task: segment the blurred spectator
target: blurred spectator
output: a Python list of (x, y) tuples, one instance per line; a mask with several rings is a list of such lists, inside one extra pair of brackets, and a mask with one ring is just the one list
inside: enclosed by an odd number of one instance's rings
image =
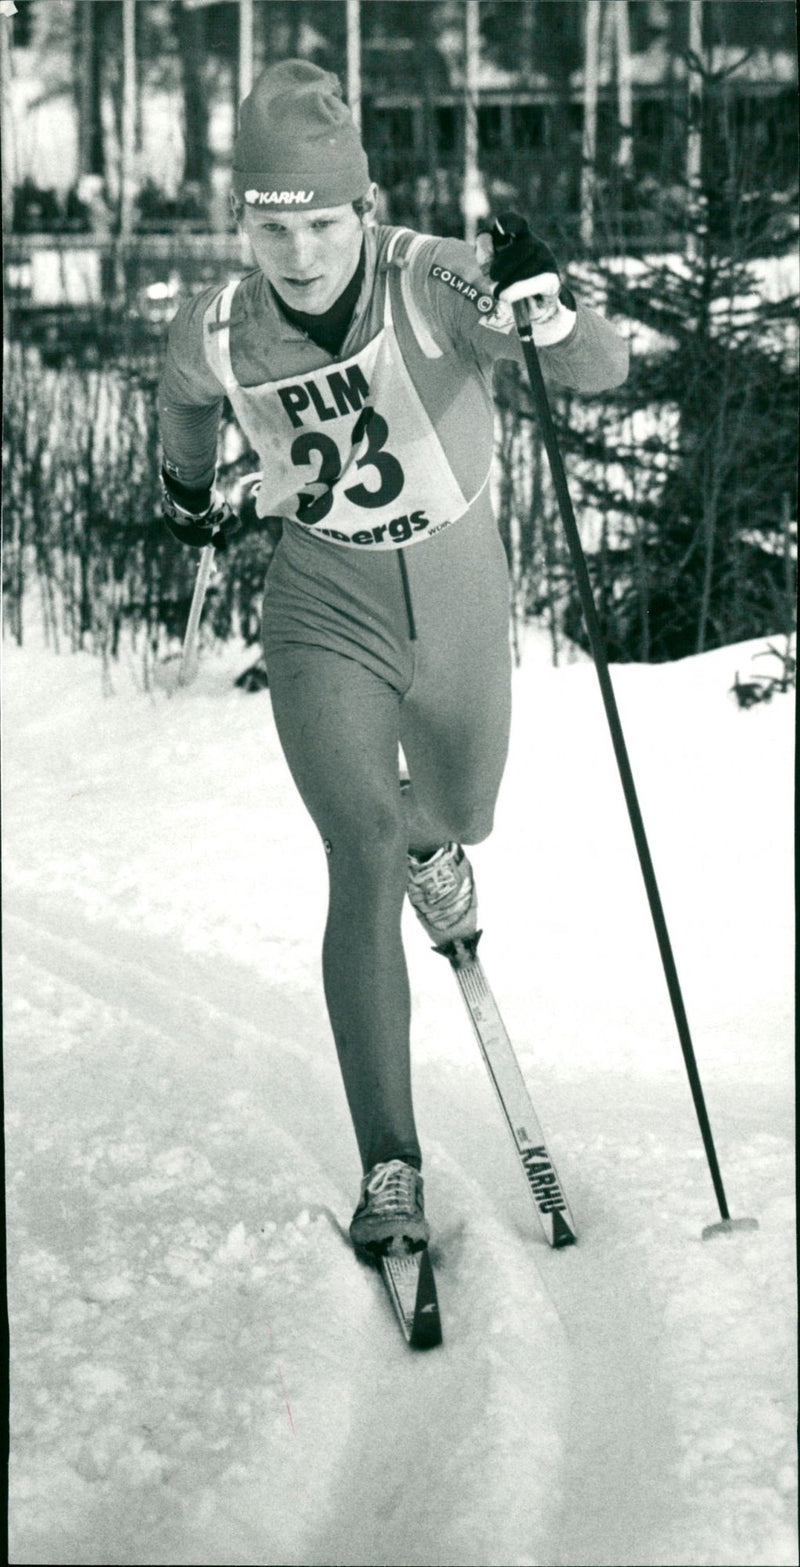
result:
[(199, 181), (187, 181), (174, 197), (170, 197), (152, 180), (146, 180), (141, 187), (137, 199), (140, 227), (154, 231), (168, 231), (174, 227), (189, 225), (198, 230), (208, 225), (208, 206), (204, 189)]
[(62, 222), (62, 215), (55, 189), (40, 189), (31, 177), (27, 176), (22, 183), (14, 188), (13, 199), (13, 228), (15, 232), (27, 233), (51, 231), (60, 227)]
[(89, 209), (86, 203), (81, 199), (78, 187), (72, 186), (67, 193), (64, 209), (64, 225), (70, 232), (87, 232), (91, 226)]
[(100, 235), (107, 235), (111, 233), (114, 225), (113, 214), (106, 197), (104, 180), (102, 176), (97, 174), (84, 174), (78, 182), (77, 191), (77, 199), (86, 211), (89, 229), (94, 233)]

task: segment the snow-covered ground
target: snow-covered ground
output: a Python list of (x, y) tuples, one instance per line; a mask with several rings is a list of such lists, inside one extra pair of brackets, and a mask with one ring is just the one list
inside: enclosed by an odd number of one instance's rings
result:
[(739, 711), (727, 690), (757, 648), (730, 648), (670, 666), (618, 668), (614, 677), (733, 1214), (758, 1217), (759, 1230), (700, 1241), (718, 1214), (687, 1086), (592, 667), (582, 660), (553, 671), (533, 634), (516, 685), (512, 751), (493, 839), (474, 851), (484, 924), (483, 956), (580, 1227), (579, 1246), (552, 1254), (544, 1243), (450, 974), (408, 915), (417, 1101), (445, 1334), (443, 1349), (417, 1356), (405, 1348), (377, 1278), (354, 1261), (344, 1238), (360, 1174), (321, 995), (319, 953), (325, 908), (325, 858), (278, 751), (268, 693), (242, 694), (230, 685), (242, 654), (208, 652), (195, 686), (173, 697), (139, 691), (125, 663), (104, 698), (97, 661), (5, 646), (5, 1050), (12, 1396), (11, 1560), (17, 1563), (390, 1564), (779, 1564), (795, 1562), (791, 800), (793, 698)]

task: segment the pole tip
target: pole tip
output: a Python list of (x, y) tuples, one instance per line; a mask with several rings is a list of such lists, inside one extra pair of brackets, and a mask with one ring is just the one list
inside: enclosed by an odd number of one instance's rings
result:
[(734, 1231), (744, 1230), (751, 1231), (756, 1231), (760, 1228), (757, 1219), (750, 1217), (735, 1219), (726, 1219), (704, 1227), (702, 1231), (702, 1239), (706, 1240), (721, 1234), (729, 1235)]

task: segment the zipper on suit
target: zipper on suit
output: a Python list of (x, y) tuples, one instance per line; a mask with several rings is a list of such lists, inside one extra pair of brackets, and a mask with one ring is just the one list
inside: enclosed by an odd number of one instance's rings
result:
[(416, 640), (417, 636), (411, 599), (407, 569), (404, 557), (405, 552), (402, 548), (397, 550), (409, 628), (409, 635), (411, 640)]

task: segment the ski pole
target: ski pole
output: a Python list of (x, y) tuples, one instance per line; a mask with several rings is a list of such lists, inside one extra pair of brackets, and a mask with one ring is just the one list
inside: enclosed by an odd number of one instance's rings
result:
[(216, 552), (213, 543), (203, 547), (197, 573), (182, 651), (178, 680), (178, 686), (184, 686), (190, 683), (197, 671), (196, 645), (200, 619)]
[(722, 1221), (703, 1228), (703, 1238), (735, 1228), (758, 1229), (758, 1222), (755, 1218), (731, 1219), (721, 1176), (675, 962), (609, 670), (609, 666), (583, 548), (580, 539), (541, 368), (524, 300), (513, 304), (516, 327), (522, 346), (534, 405), (538, 417), (573, 566), (626, 803), (648, 899), (677, 1030), (719, 1210)]

